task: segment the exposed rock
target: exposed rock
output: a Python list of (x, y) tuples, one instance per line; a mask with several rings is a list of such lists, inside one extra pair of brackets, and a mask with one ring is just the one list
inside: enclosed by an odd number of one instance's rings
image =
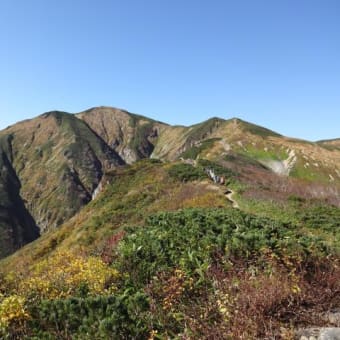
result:
[(301, 340), (340, 340), (340, 328), (332, 327), (324, 327), (320, 328), (316, 327), (311, 328), (301, 329), (296, 332), (296, 339)]
[(321, 328), (320, 331), (319, 335), (318, 340), (340, 340), (340, 328)]
[(289, 153), (288, 158), (282, 161), (274, 160), (262, 160), (261, 163), (262, 163), (268, 167), (274, 172), (280, 175), (286, 176), (290, 176), (289, 175), (295, 164), (297, 160), (297, 158), (294, 150), (290, 150)]
[(20, 194), (21, 185), (20, 181), (15, 172), (10, 161), (11, 154), (7, 154), (12, 148), (7, 144), (11, 142), (9, 138), (1, 139), (0, 137), (0, 258), (10, 254), (24, 245), (34, 240), (39, 237), (39, 230), (33, 218), (25, 206), (24, 202)]
[(336, 309), (328, 312), (323, 315), (323, 319), (325, 319), (325, 321), (331, 323), (332, 325), (340, 327), (340, 309)]

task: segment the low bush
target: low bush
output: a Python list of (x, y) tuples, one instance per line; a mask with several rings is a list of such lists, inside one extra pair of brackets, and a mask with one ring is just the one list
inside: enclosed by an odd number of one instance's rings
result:
[(151, 216), (147, 219), (145, 228), (131, 228), (117, 248), (116, 265), (119, 272), (129, 273), (129, 280), (135, 285), (139, 286), (148, 283), (151, 278), (159, 272), (168, 270), (177, 266), (198, 280), (194, 282), (199, 283), (205, 271), (216, 259), (217, 254), (226, 261), (240, 259), (251, 262), (256, 259), (260, 260), (263, 254), (269, 252), (278, 259), (283, 260), (288, 256), (296, 258), (306, 259), (310, 256), (322, 256), (329, 251), (323, 241), (317, 237), (304, 235), (299, 229), (291, 224), (285, 224), (266, 218), (261, 218), (235, 210), (211, 209), (190, 209), (172, 213), (162, 213)]
[[(56, 253), (51, 257), (42, 261), (22, 278), (19, 273), (2, 278), (0, 282), (2, 291), (8, 283), (8, 295), (0, 297), (0, 323), (2, 339), (164, 339), (173, 338), (196, 339), (244, 339), (289, 338), (294, 328), (308, 324), (323, 325), (317, 316), (339, 304), (340, 280), (340, 270), (336, 244), (313, 234), (314, 228), (306, 229), (297, 224), (283, 222), (242, 212), (236, 209), (195, 209), (158, 213), (147, 217), (144, 227), (127, 227), (110, 240), (110, 245), (103, 255), (105, 262), (95, 257), (84, 258), (80, 255)], [(325, 236), (330, 226), (326, 226), (325, 231), (319, 235)]]
[(118, 272), (103, 262), (100, 258), (94, 257), (85, 257), (80, 254), (76, 254), (66, 251), (58, 251), (50, 257), (39, 262), (30, 268), (26, 268), (27, 272), (23, 273), (19, 273), (9, 272), (5, 278), (5, 284), (21, 296), (25, 297), (28, 301), (39, 301), (42, 299), (54, 299), (87, 294), (91, 295), (102, 294), (106, 292), (106, 294), (112, 293), (115, 289), (113, 282), (118, 276)]
[(202, 168), (198, 168), (191, 166), (193, 165), (183, 163), (179, 163), (174, 165), (169, 168), (168, 172), (170, 176), (171, 177), (182, 182), (192, 181), (206, 178), (207, 177)]
[(205, 159), (202, 159), (198, 161), (199, 168), (200, 167), (204, 169), (212, 169), (217, 176), (223, 176), (227, 178), (228, 180), (234, 178), (237, 174), (235, 171), (220, 165), (216, 163)]
[(116, 339), (146, 339), (148, 334), (147, 329), (147, 315), (146, 313), (149, 309), (148, 300), (145, 294), (141, 292), (125, 291), (124, 293), (110, 296), (101, 296), (82, 298), (72, 298), (57, 300), (45, 300), (31, 309), (31, 317), (30, 326), (32, 334), (36, 336), (51, 335), (59, 339), (111, 339), (113, 334)]

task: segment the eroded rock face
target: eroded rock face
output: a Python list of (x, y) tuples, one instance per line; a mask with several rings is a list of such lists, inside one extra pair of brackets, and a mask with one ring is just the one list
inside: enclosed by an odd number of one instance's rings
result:
[(272, 160), (262, 161), (263, 164), (267, 166), (274, 172), (280, 175), (286, 176), (290, 176), (289, 175), (295, 164), (297, 160), (297, 158), (294, 150), (290, 150), (289, 154), (287, 159), (283, 160), (284, 161)]
[(34, 220), (26, 208), (21, 196), (20, 195), (20, 181), (15, 172), (10, 161), (11, 154), (10, 149), (10, 138), (2, 138), (0, 141), (0, 258), (10, 254), (24, 245), (34, 240), (39, 237), (39, 230)]

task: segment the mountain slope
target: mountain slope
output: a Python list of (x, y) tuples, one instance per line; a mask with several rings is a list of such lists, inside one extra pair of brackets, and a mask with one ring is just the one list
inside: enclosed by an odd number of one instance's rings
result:
[[(233, 198), (237, 203), (238, 209), (254, 214), (287, 222), (305, 224), (303, 212), (311, 211), (311, 215), (321, 206), (339, 211), (340, 203), (339, 192), (327, 186), (313, 183), (302, 183), (298, 180), (283, 177), (272, 172), (260, 163), (235, 155), (220, 164), (202, 159), (196, 166), (182, 162), (169, 162), (163, 163), (157, 160), (149, 159), (142, 160), (131, 165), (115, 169), (106, 173), (102, 180), (103, 185), (96, 198), (74, 216), (57, 229), (43, 235), (36, 241), (24, 247), (2, 262), (2, 268), (24, 268), (60, 250), (72, 249), (77, 252), (106, 256), (111, 250), (112, 242), (128, 225), (143, 225), (149, 216), (160, 211), (175, 211), (188, 208), (230, 208), (234, 205), (228, 197), (230, 192), (234, 192)], [(205, 172), (206, 168), (213, 169), (215, 173), (225, 178), (225, 185), (214, 183)], [(308, 217), (308, 224), (318, 223), (315, 218)], [(327, 231), (336, 233), (336, 226)], [(323, 207), (323, 214), (331, 216)]]
[(105, 170), (120, 165), (124, 164), (123, 160), (83, 122), (72, 115), (61, 112), (50, 112), (31, 120), (19, 123), (2, 131), (0, 135), (9, 140), (9, 144), (11, 164), (21, 184), (21, 195), (27, 203), (26, 205), (42, 232), (57, 226), (72, 216), (84, 205), (90, 201), (93, 192), (99, 184)]
[[(204, 122), (187, 127), (183, 126), (172, 126), (119, 109), (107, 107), (97, 107), (74, 115), (57, 111), (46, 113), (36, 118), (18, 123), (0, 132), (3, 160), (6, 164), (2, 181), (3, 191), (2, 207), (4, 220), (15, 220), (15, 214), (11, 211), (8, 197), (14, 192), (24, 212), (22, 222), (13, 223), (29, 237), (10, 237), (9, 231), (13, 222), (7, 223), (5, 240), (11, 239), (10, 244), (24, 244), (38, 236), (32, 231), (37, 224), (41, 233), (58, 227), (75, 215), (80, 209), (91, 201), (105, 185), (104, 177), (106, 173), (125, 164), (131, 164), (143, 158), (154, 158), (169, 162), (183, 160), (193, 164), (201, 159), (206, 159), (237, 170), (254, 196), (268, 197), (275, 195), (284, 199), (291, 193), (309, 197), (327, 199), (334, 204), (338, 204), (340, 195), (340, 153), (338, 147), (338, 140), (315, 143), (289, 138), (267, 129), (235, 118), (227, 120), (214, 117)], [(7, 172), (12, 173), (10, 182), (6, 176)], [(282, 177), (292, 179), (285, 182)], [(8, 245), (8, 249), (14, 249), (12, 245)], [(266, 191), (262, 187), (272, 188)], [(2, 248), (6, 248), (4, 240)]]
[(123, 110), (107, 107), (100, 107), (90, 109), (75, 116), (87, 123), (104, 141), (124, 159), (126, 163), (130, 164), (140, 159), (149, 157), (153, 150), (157, 138), (167, 126), (167, 125), (142, 116), (136, 115)]
[[(75, 249), (94, 253), (103, 252), (111, 236), (121, 229), (124, 225), (135, 224), (143, 224), (146, 217), (159, 211), (173, 211), (184, 208), (199, 207), (230, 207), (231, 203), (225, 198), (223, 188), (212, 184), (202, 169), (198, 171), (190, 165), (185, 165), (182, 173), (182, 163), (166, 164), (153, 160), (143, 160), (129, 166), (112, 170), (105, 175), (103, 179), (104, 184), (102, 190), (95, 199), (86, 206), (80, 212), (57, 229), (52, 232), (44, 234), (36, 241), (28, 245), (5, 260), (11, 268), (17, 262), (26, 263), (21, 266), (25, 268), (26, 264), (50, 255), (57, 249)], [(183, 181), (185, 173), (192, 179)]]
[(124, 338), (152, 339), (158, 338), (218, 339), (228, 337), (235, 339), (295, 338), (296, 330), (312, 325), (322, 327), (336, 326), (333, 310), (340, 308), (339, 292), (340, 288), (340, 213), (339, 150), (327, 143), (315, 143), (284, 137), (270, 130), (236, 119), (226, 120), (214, 118), (190, 127), (170, 126), (117, 109), (99, 108), (75, 115), (59, 112), (51, 112), (0, 131), (0, 255), (7, 255), (38, 236), (35, 221), (39, 224), (42, 236), (0, 261), (0, 338), (48, 338), (69, 339)]
[(315, 143), (282, 136), (272, 131), (238, 119), (224, 120), (215, 118), (191, 127), (169, 127), (160, 136), (153, 153), (151, 157), (167, 160), (175, 160), (181, 158), (206, 158), (212, 160), (221, 160), (230, 154), (238, 154), (260, 162), (274, 172), (281, 175), (290, 176), (312, 182), (340, 184), (340, 151), (335, 147), (330, 148), (321, 143)]
[(335, 150), (340, 150), (340, 138), (336, 139), (333, 139), (329, 140), (319, 141), (317, 143), (322, 146), (331, 150), (337, 149)]
[[(234, 170), (203, 159), (195, 166), (181, 162), (162, 163), (155, 160), (142, 160), (132, 165), (110, 171), (105, 175), (103, 189), (94, 200), (61, 227), (44, 235), (1, 262), (3, 274), (0, 288), (12, 297), (24, 297), (20, 305), (27, 313), (27, 321), (15, 317), (5, 330), (9, 334), (28, 334), (34, 338), (54, 337), (59, 339), (96, 337), (109, 338), (136, 338), (147, 339), (156, 334), (164, 338), (185, 336), (190, 339), (221, 339), (227, 334), (236, 339), (251, 339), (277, 337), (290, 339), (295, 329), (308, 323), (321, 326), (331, 326), (332, 322), (322, 318), (330, 309), (340, 307), (338, 297), (340, 272), (338, 265), (340, 240), (338, 231), (340, 210), (321, 200), (310, 200), (295, 196), (273, 205), (273, 200), (258, 199), (257, 207), (244, 195), (247, 190), (241, 169), (260, 170), (276, 178), (280, 177), (258, 163), (247, 158), (228, 159)], [(208, 167), (226, 178), (226, 184), (213, 183), (204, 170)], [(233, 188), (241, 209), (233, 209), (225, 194)], [(106, 272), (113, 272), (112, 277), (101, 279)], [(290, 178), (282, 177), (285, 182)]]

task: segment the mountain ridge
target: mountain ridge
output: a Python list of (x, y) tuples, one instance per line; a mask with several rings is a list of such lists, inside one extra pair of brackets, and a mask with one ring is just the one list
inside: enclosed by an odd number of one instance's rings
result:
[[(315, 143), (283, 136), (276, 132), (238, 118), (225, 119), (214, 117), (190, 126), (171, 125), (114, 107), (99, 106), (74, 114), (61, 111), (49, 111), (30, 119), (19, 122), (0, 131), (0, 136), (4, 142), (1, 150), (10, 162), (3, 167), (9, 171), (13, 170), (19, 181), (20, 195), (28, 215), (32, 216), (41, 233), (57, 228), (77, 213), (80, 209), (91, 201), (103, 184), (102, 180), (107, 172), (145, 158), (156, 158), (168, 163), (180, 160), (194, 162), (200, 159), (206, 159), (223, 164), (230, 164), (230, 157), (243, 160), (240, 164), (255, 162), (275, 173), (311, 183), (318, 183), (339, 187), (340, 177), (340, 155), (336, 140)], [(9, 190), (12, 186), (7, 179), (3, 185)], [(11, 230), (11, 223), (5, 223), (5, 230)], [(26, 229), (23, 225), (18, 228)]]
[(200, 123), (195, 123), (190, 125), (176, 124), (172, 124), (165, 122), (160, 121), (154, 118), (147, 117), (146, 115), (142, 115), (135, 113), (133, 113), (125, 109), (112, 106), (96, 106), (77, 112), (70, 112), (59, 110), (52, 110), (44, 112), (38, 115), (31, 118), (20, 120), (1, 129), (0, 128), (0, 132), (11, 128), (15, 125), (27, 122), (35, 119), (41, 116), (47, 115), (55, 113), (66, 113), (72, 115), (78, 116), (84, 114), (89, 113), (95, 110), (102, 109), (114, 110), (123, 112), (127, 114), (152, 121), (156, 123), (162, 124), (167, 126), (178, 127), (182, 127), (186, 128), (201, 124), (210, 120), (215, 119), (223, 121), (237, 121), (248, 124), (258, 127), (263, 128), (285, 138), (295, 139), (312, 143), (336, 142), (340, 141), (340, 137), (329, 138), (318, 140), (312, 140), (290, 136), (282, 134), (271, 129), (265, 128), (259, 124), (251, 122), (235, 116), (228, 118), (224, 118), (215, 116), (208, 118)]

